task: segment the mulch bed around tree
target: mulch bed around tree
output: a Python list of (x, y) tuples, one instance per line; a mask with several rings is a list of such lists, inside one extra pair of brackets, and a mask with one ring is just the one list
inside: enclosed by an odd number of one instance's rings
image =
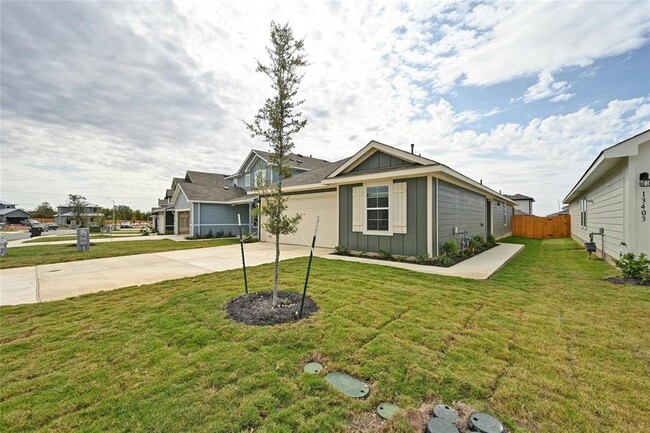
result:
[(609, 278), (605, 278), (602, 280), (615, 284), (626, 284), (635, 285), (650, 286), (650, 280), (644, 283), (637, 279), (618, 277), (611, 277)]
[[(230, 301), (226, 307), (227, 317), (234, 321), (251, 325), (273, 325), (283, 323), (299, 321), (298, 315), (303, 294), (291, 292), (280, 292), (278, 294), (278, 303), (276, 307), (272, 309), (272, 292), (260, 292), (245, 294)], [(318, 307), (310, 297), (306, 295), (302, 318), (306, 318), (318, 311)]]

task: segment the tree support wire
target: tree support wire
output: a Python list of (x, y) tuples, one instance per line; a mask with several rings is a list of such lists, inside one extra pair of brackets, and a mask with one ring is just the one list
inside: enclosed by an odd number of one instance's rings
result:
[(240, 214), (238, 214), (238, 221), (240, 240), (241, 252), (243, 268), (244, 279), (245, 287), (245, 293), (248, 294), (248, 291), (247, 276), (245, 259), (244, 250), (244, 240), (241, 222)]
[(316, 223), (314, 234), (312, 240), (309, 259), (308, 265), (303, 292), (299, 314), (299, 319), (301, 319), (308, 285), (309, 278), (312, 262), (315, 245), (316, 239), (319, 223), (320, 218), (318, 215)]

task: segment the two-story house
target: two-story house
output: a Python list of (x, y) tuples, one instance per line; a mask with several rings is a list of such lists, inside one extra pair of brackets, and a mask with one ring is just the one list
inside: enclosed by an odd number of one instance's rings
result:
[[(73, 211), (73, 206), (69, 203), (59, 205), (57, 213), (54, 217), (55, 221), (58, 225), (69, 225), (74, 226), (74, 220), (75, 214)], [(84, 207), (83, 216), (88, 219), (88, 222), (98, 222), (104, 216), (101, 212), (101, 208), (99, 205), (87, 202)]]

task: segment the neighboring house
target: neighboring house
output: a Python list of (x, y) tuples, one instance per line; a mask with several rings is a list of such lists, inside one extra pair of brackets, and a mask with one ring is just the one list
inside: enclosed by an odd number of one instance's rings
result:
[(7, 202), (0, 200), (0, 222), (8, 224), (20, 224), (24, 220), (29, 218), (30, 214), (26, 212), (21, 209), (17, 209), (15, 204)]
[[(254, 149), (250, 151), (240, 168), (236, 173), (226, 177), (230, 186), (242, 188), (248, 192), (254, 189), (260, 181), (263, 182), (269, 180), (274, 183), (278, 181), (277, 169), (276, 171), (270, 162), (270, 153), (268, 152)], [(319, 159), (292, 153), (288, 155), (293, 177), (314, 169), (328, 165), (331, 162)]]
[[(73, 220), (75, 215), (72, 210), (73, 206), (69, 203), (58, 206), (58, 210), (56, 215), (54, 215), (55, 222), (59, 225), (73, 225)], [(104, 216), (101, 212), (101, 207), (98, 205), (90, 203), (86, 203), (83, 214), (84, 217), (88, 218), (89, 222), (97, 222)]]
[(166, 190), (164, 199), (158, 199), (158, 206), (151, 209), (151, 222), (153, 230), (161, 234), (170, 233), (174, 233), (174, 209), (171, 201), (176, 183), (183, 179), (174, 178), (172, 182), (172, 188)]
[[(470, 236), (479, 235), (485, 238), (490, 233), (498, 238), (510, 235), (514, 201), (440, 163), (375, 141), (372, 141), (352, 157), (314, 169), (286, 180), (283, 184), (287, 197), (287, 214), (302, 213), (303, 217), (296, 234), (282, 237), (281, 242), (307, 245), (312, 238), (317, 216), (321, 217), (317, 240), (317, 246), (332, 247), (340, 245), (352, 250), (375, 252), (382, 250), (395, 254), (413, 256), (424, 252), (432, 256), (439, 255), (443, 243), (452, 239), (460, 240), (463, 231), (467, 231)], [(271, 242), (272, 235), (262, 232), (259, 239)]]
[[(643, 253), (650, 254), (650, 216), (648, 210), (650, 203), (650, 129), (602, 151), (564, 199), (564, 204), (568, 204), (571, 217), (571, 233), (573, 238), (582, 243), (588, 241), (590, 233), (598, 232), (601, 227), (604, 231), (604, 248), (606, 256), (609, 260), (616, 259), (625, 252)], [(594, 240), (600, 254), (602, 244), (600, 236), (595, 235)]]
[(533, 215), (533, 203), (536, 201), (532, 198), (518, 193), (513, 195), (504, 195), (514, 201), (519, 205), (516, 210), (516, 214), (525, 215)]
[(215, 234), (221, 232), (225, 235), (238, 235), (238, 215), (240, 215), (242, 224), (247, 226), (247, 231), (253, 231), (252, 220), (249, 216), (254, 205), (255, 197), (248, 196), (243, 188), (230, 186), (225, 175), (221, 174), (192, 171), (187, 171), (185, 178), (181, 179), (174, 179), (173, 185), (174, 189), (170, 202), (174, 212), (173, 222), (174, 234), (193, 236), (206, 235), (210, 233)]
[(547, 217), (549, 217), (561, 215), (565, 215), (570, 213), (569, 210), (569, 206), (567, 205), (563, 206), (562, 206), (561, 210), (557, 212), (547, 215)]

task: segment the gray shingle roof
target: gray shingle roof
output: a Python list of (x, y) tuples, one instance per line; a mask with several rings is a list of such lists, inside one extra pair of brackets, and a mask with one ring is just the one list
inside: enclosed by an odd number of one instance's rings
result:
[(224, 184), (218, 186), (212, 185), (202, 185), (185, 181), (178, 182), (178, 184), (190, 201), (207, 201), (224, 202), (243, 196), (247, 194), (243, 188), (237, 187), (232, 187), (224, 188)]
[[(291, 167), (298, 167), (308, 169), (313, 169), (321, 167), (332, 163), (328, 161), (324, 160), (307, 156), (301, 154), (289, 153), (290, 163)], [(270, 152), (254, 149), (256, 150), (252, 150), (268, 161), (272, 152)]]
[(526, 196), (522, 194), (516, 193), (518, 194), (511, 195), (503, 194), (507, 197), (513, 200), (529, 200), (533, 202), (535, 202), (535, 200), (531, 197)]
[(292, 177), (283, 181), (283, 186), (296, 186), (320, 183), (324, 179), (331, 173), (337, 169), (350, 158), (345, 158), (332, 163), (328, 163), (319, 167)]

